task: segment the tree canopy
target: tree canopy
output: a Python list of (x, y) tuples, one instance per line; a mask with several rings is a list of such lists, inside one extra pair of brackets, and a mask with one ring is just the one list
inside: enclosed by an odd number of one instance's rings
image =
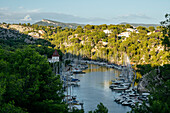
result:
[(42, 56), (37, 52), (33, 49), (29, 48), (25, 48), (23, 49), (18, 49), (14, 52), (11, 52), (6, 50), (0, 49), (0, 56), (1, 61), (0, 65), (1, 69), (0, 77), (2, 78), (0, 83), (1, 93), (0, 92), (1, 96), (0, 102), (1, 104), (0, 108), (1, 112), (8, 111), (9, 106), (11, 111), (12, 112), (16, 112), (20, 111), (25, 112), (57, 112), (55, 111), (62, 112), (67, 112), (67, 107), (63, 102), (62, 104), (63, 93), (62, 88), (62, 84), (60, 81), (59, 76), (54, 76), (56, 75), (52, 74), (52, 70), (47, 60), (44, 56)]

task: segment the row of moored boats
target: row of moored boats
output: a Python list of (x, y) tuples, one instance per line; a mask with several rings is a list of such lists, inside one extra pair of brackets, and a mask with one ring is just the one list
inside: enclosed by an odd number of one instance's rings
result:
[(147, 106), (149, 106), (148, 99), (148, 95), (149, 97), (150, 93), (142, 93), (140, 94), (135, 91), (131, 90), (126, 90), (118, 96), (114, 98), (114, 101), (119, 104), (123, 104), (121, 105), (126, 106), (134, 107), (137, 103), (139, 107), (140, 106), (141, 106), (144, 101), (145, 101)]
[(114, 68), (120, 70), (122, 70), (123, 66), (111, 63), (103, 62), (96, 61), (90, 60), (80, 60), (81, 63), (94, 64), (94, 65), (105, 66), (109, 68)]
[(77, 100), (77, 96), (72, 94), (72, 90), (71, 92), (72, 87), (76, 87), (80, 86), (79, 84), (80, 80), (75, 77), (74, 75), (78, 74), (82, 74), (86, 73), (82, 71), (88, 68), (88, 66), (84, 64), (72, 63), (74, 62), (70, 63), (67, 67), (66, 66), (63, 72), (62, 73), (61, 79), (63, 82), (63, 87), (65, 91), (66, 95), (63, 100), (64, 103), (65, 101), (68, 105), (69, 110), (72, 111), (73, 109), (77, 109), (79, 110), (83, 109), (83, 102), (80, 102)]

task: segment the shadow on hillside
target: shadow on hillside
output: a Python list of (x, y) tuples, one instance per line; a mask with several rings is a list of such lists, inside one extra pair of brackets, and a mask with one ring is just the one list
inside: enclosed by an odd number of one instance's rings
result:
[(168, 81), (166, 80), (170, 79), (170, 64), (165, 64), (162, 66), (158, 66), (152, 67), (151, 64), (148, 64), (144, 65), (137, 65), (137, 69), (138, 67), (137, 71), (141, 73), (143, 75), (150, 72), (152, 70), (156, 69), (156, 74), (160, 76), (159, 77), (163, 79), (164, 81)]
[[(44, 55), (48, 57), (51, 57), (54, 51), (54, 47), (56, 47), (49, 42), (49, 41), (42, 39), (33, 37), (23, 33), (20, 33), (19, 31), (12, 29), (4, 28), (0, 27), (0, 44), (1, 48), (7, 50), (11, 51), (15, 51), (16, 49), (20, 49), (24, 48), (29, 47), (33, 48), (42, 55)], [(61, 50), (60, 52), (58, 49), (59, 54), (62, 56)]]

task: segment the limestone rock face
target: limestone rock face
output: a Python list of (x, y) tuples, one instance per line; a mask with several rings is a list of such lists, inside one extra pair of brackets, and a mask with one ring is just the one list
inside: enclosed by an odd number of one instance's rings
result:
[(31, 27), (27, 26), (17, 25), (15, 25), (1, 24), (0, 26), (2, 29), (1, 28), (2, 32), (0, 32), (1, 36), (0, 37), (9, 37), (18, 38), (23, 37), (19, 35), (27, 33), (26, 34), (26, 36), (28, 32), (28, 36), (27, 36), (28, 38), (31, 37), (34, 39), (44, 38), (43, 37), (43, 36), (45, 33), (45, 31), (43, 30), (36, 30)]
[(31, 31), (34, 29), (30, 27), (26, 27), (19, 25), (9, 25), (9, 28), (17, 30), (20, 32), (24, 32)]

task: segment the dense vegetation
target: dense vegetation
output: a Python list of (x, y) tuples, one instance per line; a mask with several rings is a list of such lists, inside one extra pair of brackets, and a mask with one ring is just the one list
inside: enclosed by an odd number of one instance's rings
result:
[[(133, 26), (123, 25), (98, 25), (100, 26), (94, 25), (87, 25), (83, 28), (80, 26), (77, 27), (77, 29), (68, 29), (62, 30), (61, 28), (57, 28), (57, 33), (56, 33), (45, 38), (49, 41), (62, 51), (64, 52), (66, 50), (71, 53), (74, 54), (84, 56), (82, 57), (87, 58), (95, 60), (102, 60), (107, 61), (118, 64), (122, 64), (122, 63), (124, 59), (124, 54), (127, 54), (130, 58), (131, 61), (136, 64), (145, 64), (160, 65), (167, 64), (168, 62), (168, 52), (164, 50), (163, 42), (164, 38), (162, 32), (153, 32), (155, 28), (151, 27), (147, 28), (139, 26), (137, 29), (139, 33), (132, 32), (129, 37), (118, 37), (118, 34), (122, 33), (122, 32), (127, 30), (125, 29)], [(113, 32), (109, 34), (107, 34), (102, 31), (107, 29)], [(162, 27), (158, 27), (157, 30), (162, 30)], [(148, 36), (147, 34), (148, 32), (152, 33)]]
[[(51, 57), (54, 50), (53, 45), (47, 41), (40, 39), (35, 39), (37, 40), (31, 39), (36, 42), (32, 44), (25, 43), (23, 39), (32, 38), (27, 35), (19, 33), (14, 30), (6, 29), (1, 28), (0, 33), (5, 32), (4, 34), (6, 34), (10, 32), (14, 33), (13, 37), (9, 37), (6, 35), (1, 35), (0, 44), (1, 42), (0, 51), (0, 107), (0, 113), (24, 113), (28, 112), (35, 113), (47, 113), (45, 112), (52, 113), (67, 113), (68, 111), (67, 105), (62, 101), (64, 96), (63, 91), (62, 84), (60, 80), (60, 76), (58, 74), (57, 76), (52, 73), (52, 69), (48, 62), (47, 57)], [(101, 111), (99, 110), (107, 109), (101, 103), (96, 110)], [(75, 109), (71, 112), (76, 113), (83, 113), (83, 110), (75, 110)], [(58, 49), (58, 52), (62, 58), (62, 53)]]
[[(146, 65), (142, 65), (138, 66), (139, 72), (142, 74), (149, 74), (145, 77), (147, 77), (148, 84), (146, 88), (149, 89), (150, 93), (152, 94), (149, 99), (149, 106), (144, 102), (142, 106), (140, 106), (136, 105), (135, 108), (133, 108), (131, 112), (134, 113), (134, 112), (137, 113), (169, 113), (170, 111), (170, 66), (169, 61), (168, 64), (166, 64), (162, 66), (154, 66), (154, 67), (148, 64)], [(166, 14), (165, 16), (166, 20), (160, 23), (163, 25), (163, 35), (164, 37), (163, 44), (165, 48), (165, 51), (167, 51), (169, 55), (168, 54), (168, 62), (169, 60), (170, 56), (169, 52), (170, 42), (169, 44), (170, 38), (170, 14)]]
[[(62, 29), (62, 27), (58, 27), (48, 26), (49, 27), (43, 26), (34, 25), (26, 24), (28, 25), (24, 24), (22, 25), (25, 26), (32, 27), (34, 32), (38, 32), (38, 30), (42, 30), (44, 31), (43, 38), (48, 41), (55, 45), (55, 48), (59, 49), (63, 52), (65, 53), (65, 51), (69, 52), (76, 55), (80, 55), (85, 58), (89, 59), (106, 61), (118, 64), (123, 64), (124, 56), (129, 56), (132, 63), (137, 65), (140, 64), (152, 64), (152, 66), (167, 64), (168, 62), (168, 55), (169, 55), (168, 51), (165, 51), (165, 47), (164, 43), (170, 43), (167, 41), (169, 41), (163, 33), (165, 31), (164, 27), (160, 26), (158, 26), (155, 30), (155, 28), (151, 26), (148, 28), (140, 26), (136, 28), (136, 29), (132, 26), (128, 24), (124, 25), (87, 25), (83, 27), (79, 26), (75, 29), (68, 28)], [(132, 28), (137, 31), (132, 32), (128, 32), (130, 33), (129, 37), (121, 36), (120, 38), (119, 34), (123, 32), (127, 31), (127, 28)], [(106, 33), (102, 30), (108, 30), (112, 33)], [(33, 31), (27, 31), (26, 34)]]
[(0, 84), (1, 91), (0, 95), (1, 99), (0, 101), (1, 105), (0, 108), (0, 112), (17, 112), (55, 112), (57, 111), (64, 112), (68, 111), (66, 106), (62, 101), (63, 96), (62, 85), (60, 81), (59, 76), (54, 76), (56, 75), (52, 74), (52, 70), (48, 62), (46, 57), (42, 56), (32, 48), (28, 47), (29, 48), (19, 49), (15, 50), (14, 52), (2, 49), (0, 49), (1, 62), (0, 63), (1, 71), (0, 75), (1, 79)]
[[(51, 56), (55, 48), (60, 49), (59, 53), (64, 52), (62, 53), (69, 52), (75, 55), (79, 55), (86, 59), (91, 59), (95, 60), (106, 61), (117, 64), (123, 64), (124, 56), (129, 56), (131, 61), (142, 75), (149, 73), (148, 79), (150, 83), (147, 88), (151, 90), (152, 96), (150, 99), (150, 107), (144, 104), (140, 107), (135, 107), (132, 112), (153, 112), (157, 111), (162, 112), (169, 112), (170, 99), (169, 88), (170, 84), (169, 77), (170, 70), (169, 59), (170, 35), (169, 14), (165, 16), (167, 20), (161, 23), (163, 25), (156, 28), (151, 26), (147, 28), (140, 26), (135, 29), (134, 27), (128, 24), (124, 25), (86, 25), (83, 29), (80, 25), (75, 29), (68, 28), (62, 29), (62, 27), (44, 26), (25, 24), (18, 24), (21, 26), (33, 28), (31, 31), (27, 31), (20, 33), (15, 32), (15, 29), (9, 30), (2, 28), (1, 27), (0, 32), (4, 37), (0, 38), (0, 77), (0, 112), (40, 112), (68, 112), (67, 107), (62, 101), (63, 95), (62, 85), (59, 79), (59, 76), (53, 76), (50, 66), (46, 58)], [(35, 39), (27, 35), (29, 32), (39, 32), (39, 30), (43, 30), (44, 34), (41, 34), (44, 39)], [(101, 103), (93, 113), (98, 113), (99, 111), (108, 112), (108, 110)], [(130, 33), (129, 37), (121, 36), (120, 38), (120, 34), (127, 31), (127, 28), (131, 28), (136, 31)], [(20, 34), (13, 38), (4, 35), (10, 32), (14, 34)], [(25, 39), (29, 39), (33, 43), (26, 43)], [(111, 33), (105, 33), (104, 30), (109, 30)], [(7, 28), (11, 25), (7, 24)], [(152, 78), (156, 78), (154, 82)], [(158, 67), (161, 72), (158, 72)]]
[[(35, 43), (31, 44), (25, 42), (24, 40), (31, 38), (28, 35), (17, 32), (14, 30), (1, 28), (0, 49), (0, 106), (0, 113), (18, 113), (31, 112), (35, 113), (39, 112), (43, 113), (44, 112), (68, 112), (66, 104), (62, 102), (63, 96), (62, 84), (59, 76), (55, 76), (52, 72), (52, 69), (48, 62), (47, 57), (51, 57), (54, 50), (53, 46), (50, 42), (40, 39), (34, 40)], [(12, 37), (8, 35), (13, 33)], [(60, 51), (57, 52), (61, 55)]]
[[(136, 105), (132, 110), (131, 112), (134, 113), (169, 113), (170, 111), (170, 78), (170, 64), (167, 64), (167, 65), (155, 67), (148, 68), (149, 66), (147, 65), (146, 67), (149, 73), (147, 76), (148, 84), (146, 88), (149, 89), (150, 93), (152, 94), (149, 99), (149, 106), (147, 105), (145, 101), (141, 106)], [(143, 66), (143, 68), (139, 71), (142, 71), (145, 66)], [(148, 70), (149, 69), (151, 70)]]

